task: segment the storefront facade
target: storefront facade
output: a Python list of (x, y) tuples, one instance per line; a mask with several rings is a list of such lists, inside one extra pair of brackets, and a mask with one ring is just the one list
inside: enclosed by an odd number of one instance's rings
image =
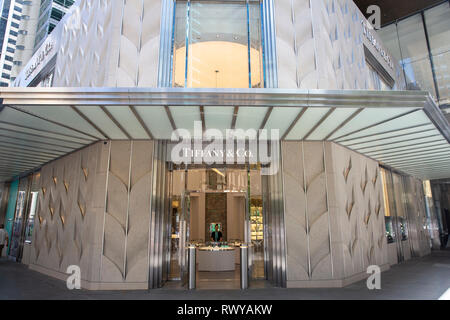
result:
[(83, 287), (94, 290), (158, 288), (173, 280), (182, 284), (186, 273), (186, 245), (197, 243), (200, 251), (218, 228), (228, 245), (245, 243), (253, 249), (249, 259), (251, 280), (264, 279), (279, 287), (342, 287), (367, 277), (367, 268), (374, 264), (385, 270), (396, 263), (429, 253), (433, 236), (428, 225), (437, 218), (427, 210), (422, 180), (449, 178), (450, 130), (444, 116), (426, 91), (406, 92), (402, 72), (352, 1), (194, 1), (78, 1), (36, 53), (11, 88), (0, 91), (3, 102), (0, 115), (3, 131), (15, 132), (15, 136), (8, 135), (0, 148), (7, 155), (2, 166), (2, 180), (20, 175), (19, 189), (26, 188), (24, 207), (35, 216), (33, 232), (29, 232), (30, 214), (15, 214), (17, 240), (10, 255), (27, 263), (33, 269), (65, 280), (68, 266), (81, 266)]

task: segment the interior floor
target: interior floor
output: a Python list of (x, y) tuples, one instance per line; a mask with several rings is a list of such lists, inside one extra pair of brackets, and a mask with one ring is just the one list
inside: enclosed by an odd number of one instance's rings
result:
[[(240, 265), (236, 265), (236, 269), (234, 271), (224, 272), (208, 272), (196, 271), (196, 288), (200, 290), (211, 290), (215, 289), (226, 290), (235, 290), (240, 289)], [(252, 272), (252, 278), (257, 280), (251, 280), (252, 286), (256, 288), (266, 288), (271, 287), (268, 282), (264, 280), (264, 261), (255, 261)], [(182, 288), (181, 281), (170, 281), (166, 283), (165, 287), (174, 288)], [(174, 278), (180, 274), (178, 273), (173, 273), (171, 278)], [(171, 271), (175, 272), (179, 272), (179, 268), (175, 268)]]

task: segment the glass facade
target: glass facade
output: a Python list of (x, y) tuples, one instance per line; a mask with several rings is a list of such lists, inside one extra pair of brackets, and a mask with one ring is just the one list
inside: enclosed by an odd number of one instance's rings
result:
[(368, 63), (367, 64), (367, 65), (369, 69), (369, 78), (368, 80), (370, 85), (369, 86), (370, 88), (374, 88), (374, 90), (380, 90), (385, 91), (392, 90), (392, 89), (387, 82), (383, 80), (383, 79), (375, 69)]
[(441, 105), (448, 104), (450, 99), (450, 75), (449, 71), (450, 65), (450, 1), (445, 1), (439, 5), (382, 28), (378, 33), (386, 46), (395, 58), (399, 60), (403, 69), (407, 83), (406, 84), (409, 89), (419, 89), (429, 91), (432, 95)]
[[(252, 279), (265, 279), (264, 252), (265, 248), (264, 243), (264, 217), (262, 187), (262, 177), (258, 166), (245, 166), (233, 165), (228, 167), (208, 168), (204, 166), (195, 166), (184, 168), (176, 166), (169, 176), (171, 212), (170, 224), (171, 236), (169, 280), (182, 280), (185, 276), (185, 264), (187, 260), (185, 247), (187, 243), (201, 249), (214, 248), (235, 249), (238, 255), (240, 244), (249, 243), (250, 251), (250, 274)], [(199, 272), (200, 281), (209, 279), (210, 275)], [(213, 238), (215, 231), (220, 231), (222, 236), (220, 240)], [(229, 280), (234, 280), (234, 273), (224, 275)], [(239, 264), (238, 257), (235, 262)]]
[(207, 88), (259, 88), (264, 87), (262, 62), (263, 58), (261, 18), (261, 6), (259, 1), (177, 1), (175, 8), (175, 20), (173, 44), (173, 68), (172, 87)]
[(41, 0), (41, 4), (40, 8), (39, 19), (37, 29), (37, 33), (35, 41), (35, 49), (36, 51), (43, 42), (47, 36), (47, 35), (51, 33), (56, 26), (56, 25), (64, 16), (70, 7), (74, 4), (74, 0)]
[(450, 96), (450, 3), (445, 3), (429, 10), (424, 13), (429, 40), (431, 54), (433, 61), (435, 75), (438, 88), (437, 87), (441, 102), (449, 104)]

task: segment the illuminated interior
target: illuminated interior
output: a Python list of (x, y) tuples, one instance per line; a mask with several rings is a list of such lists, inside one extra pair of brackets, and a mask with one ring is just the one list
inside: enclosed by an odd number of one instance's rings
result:
[[(172, 183), (171, 194), (172, 199), (171, 236), (171, 260), (169, 279), (174, 280), (182, 279), (183, 261), (185, 254), (182, 249), (188, 244), (197, 246), (197, 268), (200, 285), (204, 281), (226, 280), (239, 287), (240, 253), (240, 244), (249, 243), (252, 250), (252, 261), (251, 278), (256, 279), (265, 279), (264, 262), (264, 227), (261, 174), (258, 167), (250, 169), (243, 167), (235, 167), (183, 169), (174, 170), (170, 179)], [(215, 231), (220, 232), (220, 239), (214, 239)], [(248, 237), (246, 233), (246, 221), (248, 221)], [(219, 281), (216, 287), (220, 287), (224, 284)], [(224, 253), (226, 261), (221, 261), (222, 255)]]
[(174, 87), (205, 88), (264, 88), (264, 80), (262, 64), (261, 15), (259, 1), (209, 1), (176, 1), (174, 42), (173, 53), (173, 69), (172, 82)]
[[(192, 54), (188, 60), (189, 64), (187, 79), (187, 87), (198, 88), (249, 88), (248, 47), (241, 44), (221, 41), (210, 41), (197, 43), (190, 46), (190, 51)], [(182, 47), (176, 51), (175, 55), (174, 82), (174, 86), (179, 87), (184, 87), (185, 80), (185, 65), (186, 47)], [(262, 87), (261, 69), (258, 63), (251, 64), (251, 80), (253, 89)], [(251, 61), (261, 61), (261, 56), (260, 51), (251, 48)]]

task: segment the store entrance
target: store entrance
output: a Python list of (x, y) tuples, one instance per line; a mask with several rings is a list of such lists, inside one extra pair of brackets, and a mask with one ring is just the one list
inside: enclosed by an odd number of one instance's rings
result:
[(240, 245), (246, 243), (250, 248), (250, 276), (252, 280), (265, 279), (264, 254), (264, 221), (261, 174), (258, 166), (240, 165), (231, 166), (227, 165), (222, 167), (192, 166), (174, 167), (170, 174), (171, 223), (170, 242), (170, 268), (168, 285), (185, 287), (188, 273), (187, 266), (188, 259), (186, 247), (192, 244), (196, 246), (197, 266), (197, 289), (240, 289)]

